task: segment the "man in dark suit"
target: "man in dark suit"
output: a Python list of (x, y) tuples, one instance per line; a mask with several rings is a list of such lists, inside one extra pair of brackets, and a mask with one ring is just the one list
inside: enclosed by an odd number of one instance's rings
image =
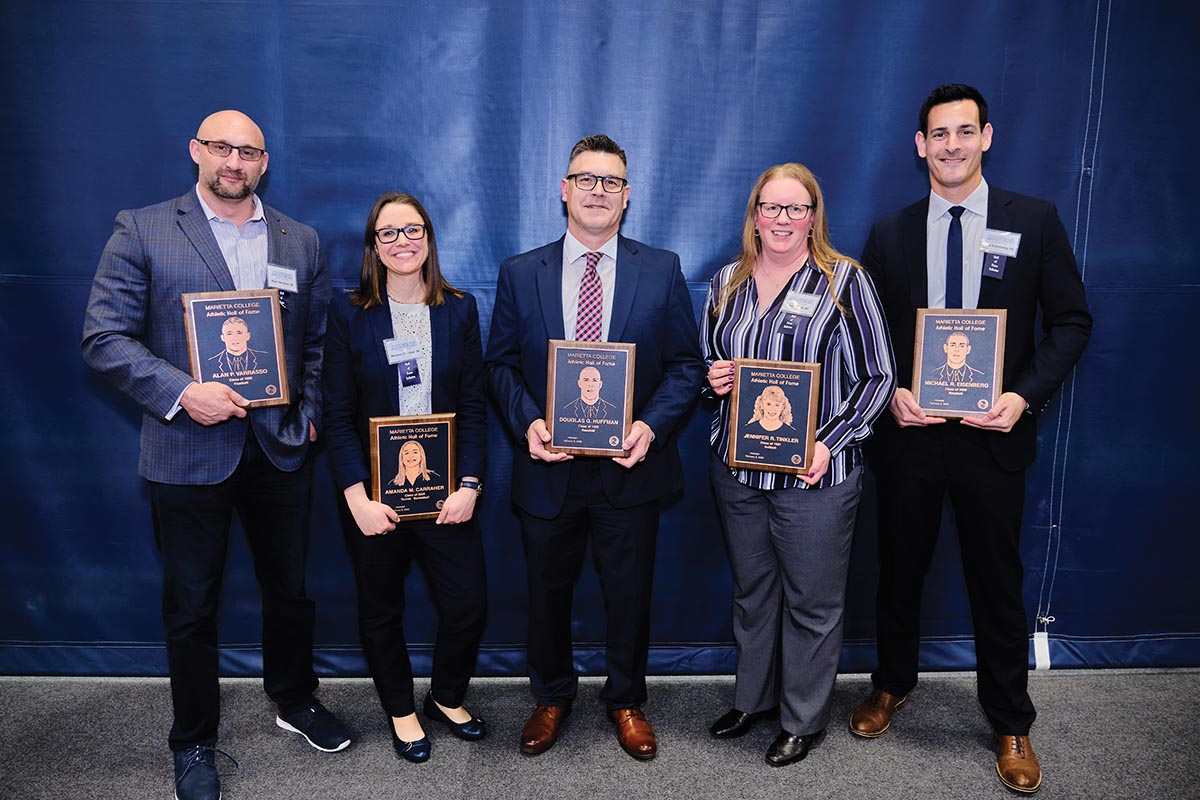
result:
[[(876, 428), (870, 455), (878, 479), (880, 576), (877, 600), (878, 669), (873, 675), (874, 692), (854, 711), (849, 727), (856, 734), (871, 739), (885, 732), (917, 681), (921, 589), (937, 537), (944, 496), (949, 495), (954, 511), (975, 632), (979, 700), (999, 742), (997, 773), (1006, 787), (1026, 793), (1038, 790), (1042, 773), (1028, 737), (1036, 713), (1027, 691), (1028, 624), (1023, 603), (1019, 540), (1025, 489), (1024, 471), (1036, 456), (1036, 418), (1080, 358), (1092, 329), (1083, 286), (1065, 231), (1052, 204), (989, 186), (982, 178), (981, 157), (991, 146), (993, 132), (983, 97), (972, 87), (953, 85), (937, 88), (922, 106), (915, 146), (928, 167), (932, 194), (874, 225), (861, 260), (876, 282), (894, 341), (900, 385)], [(1007, 308), (1003, 392), (990, 412), (956, 421), (929, 416), (917, 406), (910, 388), (917, 308)], [(1035, 343), (1035, 325), (1040, 308), (1044, 337)]]
[[(619, 225), (629, 197), (625, 152), (605, 135), (587, 137), (574, 146), (561, 190), (568, 217), (568, 233), (557, 241), (501, 263), (485, 368), (489, 392), (518, 449), (513, 459), (512, 496), (520, 516), (528, 573), (529, 601), (528, 666), (537, 706), (522, 732), (521, 751), (532, 756), (551, 748), (576, 695), (577, 677), (572, 660), (571, 609), (573, 591), (589, 538), (607, 609), (607, 681), (600, 695), (624, 750), (638, 760), (656, 755), (656, 737), (640, 708), (646, 699), (645, 674), (649, 642), (649, 611), (660, 500), (682, 490), (682, 472), (674, 435), (681, 418), (695, 397), (704, 374), (695, 322), (677, 255), (619, 236)], [(622, 443), (627, 458), (577, 458), (547, 450), (546, 399), (548, 340), (568, 338), (636, 344), (632, 427)]]
[[(278, 707), (277, 726), (304, 736), (317, 749), (336, 752), (351, 743), (345, 727), (312, 697), (318, 685), (311, 664), (314, 609), (304, 590), (312, 478), (308, 450), (321, 425), (320, 372), (329, 284), (316, 232), (262, 204), (253, 192), (269, 161), (262, 132), (250, 118), (236, 111), (219, 111), (204, 120), (188, 148), (198, 168), (198, 185), (179, 198), (117, 215), (115, 230), (101, 255), (84, 322), (84, 360), (144, 408), (139, 472), (148, 482), (156, 539), (164, 571), (163, 611), (175, 719), (168, 741), (174, 755), (176, 795), (180, 800), (220, 797), (213, 757), (219, 722), (217, 610), (232, 512), (236, 510), (246, 531), (263, 597), (263, 687)], [(192, 380), (180, 297), (184, 293), (259, 289), (279, 287), (291, 405), (248, 410), (246, 399), (223, 383)]]

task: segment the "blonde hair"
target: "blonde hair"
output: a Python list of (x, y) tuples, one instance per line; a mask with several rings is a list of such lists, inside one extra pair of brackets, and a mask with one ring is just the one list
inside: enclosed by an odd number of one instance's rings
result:
[[(838, 261), (847, 261), (856, 269), (859, 265), (855, 261), (836, 250), (829, 241), (827, 216), (824, 210), (823, 196), (816, 178), (808, 168), (794, 161), (770, 167), (758, 177), (747, 202), (742, 235), (742, 248), (731, 276), (716, 298), (712, 314), (716, 317), (724, 306), (752, 276), (761, 250), (761, 245), (755, 226), (759, 200), (763, 188), (769, 181), (790, 178), (798, 180), (810, 194), (813, 203), (809, 247), (811, 261), (826, 277), (832, 294), (834, 290), (834, 267)], [(835, 295), (835, 304), (844, 313), (848, 312)]]
[(773, 399), (781, 404), (780, 420), (785, 424), (791, 426), (793, 422), (792, 410), (790, 401), (780, 386), (776, 385), (768, 385), (755, 400), (753, 410), (753, 415), (747, 424), (759, 421), (764, 418), (763, 406), (767, 400)]
[(425, 449), (417, 440), (407, 440), (401, 446), (398, 456), (398, 471), (393, 481), (396, 485), (403, 485), (406, 478), (403, 456), (404, 449), (411, 445), (415, 446), (420, 456), (420, 460), (418, 471), (421, 478), (426, 481), (430, 480), (432, 475), (436, 475), (437, 473), (429, 469), (427, 465)]

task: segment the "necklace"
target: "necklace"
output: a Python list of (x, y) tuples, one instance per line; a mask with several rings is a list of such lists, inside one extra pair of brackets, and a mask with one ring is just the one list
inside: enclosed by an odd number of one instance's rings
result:
[(761, 278), (775, 294), (798, 273), (808, 262), (807, 254), (795, 267), (790, 269), (785, 276), (779, 279), (772, 278), (768, 273), (762, 261), (757, 262), (754, 272), (754, 275)]
[(423, 304), (425, 300), (425, 290), (423, 286), (419, 286), (416, 298), (410, 300), (399, 297), (394, 294), (389, 290), (387, 294), (390, 300), (397, 303), (404, 304)]

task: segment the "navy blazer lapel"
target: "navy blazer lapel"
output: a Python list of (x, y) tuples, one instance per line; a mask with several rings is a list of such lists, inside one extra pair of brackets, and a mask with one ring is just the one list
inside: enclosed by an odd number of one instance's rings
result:
[(627, 324), (640, 277), (641, 263), (635, 243), (623, 237), (618, 237), (616, 276), (613, 298), (613, 307), (611, 311), (608, 340), (619, 342)]
[(179, 217), (178, 222), (183, 232), (195, 248), (212, 273), (221, 289), (227, 291), (237, 290), (232, 275), (223, 257), (203, 208), (200, 204), (194, 189), (180, 198), (178, 208)]
[[(988, 211), (986, 224), (988, 229), (1014, 231), (1018, 227), (1012, 213), (1012, 196), (1002, 190), (989, 186)], [(1002, 280), (982, 275), (977, 308), (996, 308), (1004, 305), (997, 296), (1003, 287)]]
[(549, 339), (565, 339), (563, 318), (562, 293), (563, 267), (562, 269), (564, 236), (550, 246), (545, 252), (542, 264), (538, 267), (535, 278), (539, 301), (543, 313), (545, 326)]
[[(372, 338), (371, 352), (374, 354), (375, 366), (385, 377), (388, 390), (388, 405), (392, 415), (399, 415), (399, 401), (398, 394), (399, 386), (398, 369), (396, 365), (389, 364), (383, 343), (384, 339), (390, 339), (394, 336), (389, 303), (386, 299), (382, 304), (368, 309), (364, 312), (368, 322), (367, 334)], [(365, 363), (364, 368), (370, 368)]]
[(904, 262), (909, 270), (908, 281), (911, 291), (911, 297), (914, 308), (928, 308), (927, 220), (930, 198), (926, 197), (908, 208), (903, 222)]

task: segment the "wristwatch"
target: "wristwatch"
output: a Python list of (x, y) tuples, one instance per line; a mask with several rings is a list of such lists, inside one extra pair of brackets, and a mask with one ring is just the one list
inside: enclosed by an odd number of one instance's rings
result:
[(483, 487), (480, 481), (472, 479), (464, 479), (460, 481), (460, 487), (468, 488), (474, 490), (477, 496), (481, 496), (483, 492)]

